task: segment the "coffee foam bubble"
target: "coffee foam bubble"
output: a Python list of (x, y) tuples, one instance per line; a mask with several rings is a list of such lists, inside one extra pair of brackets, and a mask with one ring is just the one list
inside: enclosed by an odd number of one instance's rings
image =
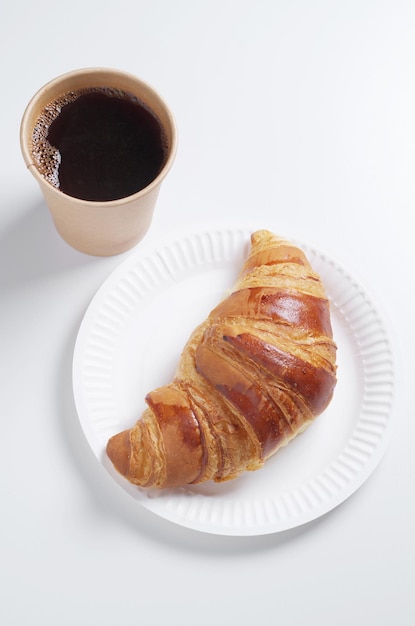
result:
[(54, 186), (59, 187), (58, 172), (60, 161), (60, 152), (50, 144), (47, 139), (48, 131), (51, 124), (58, 115), (61, 109), (57, 102), (44, 108), (33, 129), (32, 138), (31, 150), (33, 162), (40, 173)]

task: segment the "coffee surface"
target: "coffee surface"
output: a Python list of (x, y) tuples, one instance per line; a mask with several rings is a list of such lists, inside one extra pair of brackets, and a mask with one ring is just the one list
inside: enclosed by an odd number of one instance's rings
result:
[(71, 92), (45, 108), (36, 125), (33, 135), (32, 155), (36, 166), (46, 179), (66, 194), (89, 201), (110, 201), (128, 196), (141, 190), (157, 177), (163, 166), (166, 154), (164, 133), (160, 122), (150, 110), (130, 94), (108, 89), (91, 89), (78, 92)]

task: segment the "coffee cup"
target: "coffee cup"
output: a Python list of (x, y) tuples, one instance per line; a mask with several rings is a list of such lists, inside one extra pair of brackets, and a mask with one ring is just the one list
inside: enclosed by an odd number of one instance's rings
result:
[[(21, 149), (25, 163), (39, 184), (57, 230), (63, 239), (74, 248), (84, 253), (97, 256), (112, 256), (129, 250), (143, 238), (150, 226), (160, 187), (174, 160), (177, 146), (177, 134), (173, 115), (162, 97), (148, 84), (127, 72), (104, 68), (87, 68), (69, 72), (50, 81), (35, 94), (27, 106), (22, 119), (20, 134)], [(141, 125), (143, 115), (151, 118), (152, 132), (144, 138), (147, 143), (142, 154), (137, 146), (143, 142)], [(124, 144), (118, 144), (122, 132), (133, 156), (128, 158), (127, 166), (119, 163), (119, 155), (124, 149)], [(85, 131), (101, 134), (104, 126), (111, 137), (85, 139)], [(119, 131), (118, 120), (125, 112), (129, 122), (134, 118), (134, 129), (124, 125)], [(49, 140), (52, 130), (61, 143), (58, 149)], [(146, 169), (152, 158), (155, 163), (143, 179), (141, 170)], [(88, 145), (78, 146), (81, 135)], [(157, 156), (148, 157), (149, 149)], [(110, 112), (103, 108), (103, 100)], [(114, 119), (118, 122), (113, 128)]]

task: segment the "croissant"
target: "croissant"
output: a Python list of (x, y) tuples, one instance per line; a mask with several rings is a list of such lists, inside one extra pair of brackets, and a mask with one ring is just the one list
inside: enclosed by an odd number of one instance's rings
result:
[(145, 487), (174, 487), (211, 480), (218, 482), (233, 479), (246, 470), (256, 470), (264, 465), (264, 461), (306, 428), (308, 424), (329, 405), (336, 383), (336, 346), (333, 340), (329, 306), (320, 278), (312, 269), (304, 253), (297, 247), (264, 229), (251, 235), (251, 250), (232, 291), (193, 332), (184, 348), (173, 381), (169, 384), (150, 392), (146, 397), (147, 408), (134, 427), (111, 437), (107, 444), (107, 454), (117, 471), (132, 483)]

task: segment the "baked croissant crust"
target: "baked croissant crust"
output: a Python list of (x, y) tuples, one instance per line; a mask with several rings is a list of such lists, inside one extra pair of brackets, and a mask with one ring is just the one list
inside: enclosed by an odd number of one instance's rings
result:
[(330, 403), (336, 382), (336, 346), (333, 340), (329, 304), (320, 278), (312, 269), (304, 253), (297, 247), (265, 230), (252, 234), (250, 252), (231, 294), (214, 309), (203, 323), (194, 330), (183, 350), (173, 382), (150, 392), (146, 397), (147, 408), (135, 426), (112, 437), (107, 443), (107, 454), (118, 471), (132, 483), (145, 487), (173, 487), (213, 480), (219, 482), (235, 478), (246, 470), (255, 470), (263, 466), (264, 461), (304, 429)]

